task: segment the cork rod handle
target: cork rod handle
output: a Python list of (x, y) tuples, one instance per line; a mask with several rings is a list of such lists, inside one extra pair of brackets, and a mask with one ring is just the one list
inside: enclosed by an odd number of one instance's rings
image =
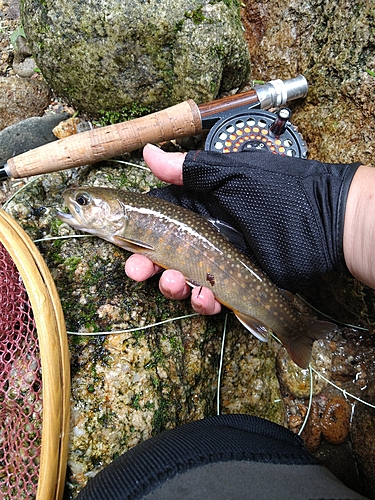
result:
[(155, 143), (183, 137), (188, 137), (200, 133), (202, 129), (201, 118), (198, 106), (192, 99), (152, 114), (125, 122), (91, 130), (50, 143), (9, 159), (6, 166), (9, 175), (14, 178), (18, 178), (62, 170), (93, 163), (114, 157), (126, 152), (133, 151), (142, 147), (148, 143)]

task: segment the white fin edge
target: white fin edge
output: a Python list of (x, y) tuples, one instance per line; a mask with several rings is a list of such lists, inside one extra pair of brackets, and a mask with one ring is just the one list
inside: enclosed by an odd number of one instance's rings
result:
[(254, 319), (253, 318), (241, 315), (239, 313), (235, 312), (235, 314), (237, 318), (246, 329), (250, 331), (253, 335), (261, 341), (267, 343), (268, 339), (266, 335), (268, 333), (268, 329), (266, 327), (259, 323)]

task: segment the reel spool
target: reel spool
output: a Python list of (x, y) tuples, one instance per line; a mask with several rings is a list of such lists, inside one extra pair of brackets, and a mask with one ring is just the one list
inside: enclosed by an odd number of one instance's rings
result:
[(67, 339), (62, 309), (55, 285), (45, 262), (35, 245), (19, 225), (4, 211), (0, 210), (0, 411), (0, 499), (60, 500), (63, 496), (68, 450), (70, 395), (70, 369)]
[(257, 109), (251, 109), (244, 113), (230, 117), (227, 116), (220, 119), (211, 129), (207, 137), (205, 145), (206, 150), (217, 152), (226, 153), (249, 151), (253, 149), (268, 151), (274, 154), (284, 155), (293, 157), (306, 158), (307, 154), (307, 148), (301, 136), (296, 129), (290, 122), (291, 113), (290, 109), (283, 107), (276, 114), (268, 111)]

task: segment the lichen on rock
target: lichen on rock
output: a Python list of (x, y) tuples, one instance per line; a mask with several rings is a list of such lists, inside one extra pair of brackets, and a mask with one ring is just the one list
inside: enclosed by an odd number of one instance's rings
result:
[(249, 75), (249, 55), (243, 34), (237, 3), (220, 0), (192, 0), (188, 2), (179, 0), (122, 2), (118, 0), (96, 0), (92, 2), (58, 0), (53, 2), (22, 0), (22, 21), (28, 41), (38, 66), (51, 87), (82, 111), (98, 114), (103, 110), (119, 110), (129, 108), (135, 103), (149, 111), (161, 109), (190, 98), (202, 103), (217, 97), (219, 90), (228, 91), (247, 82)]

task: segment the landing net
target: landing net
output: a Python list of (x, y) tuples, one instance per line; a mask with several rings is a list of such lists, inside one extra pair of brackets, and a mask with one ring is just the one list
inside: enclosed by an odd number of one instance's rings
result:
[(5, 500), (12, 499), (35, 499), (38, 484), (42, 431), (42, 381), (37, 332), (32, 310), (27, 293), (17, 268), (4, 246), (0, 242), (0, 414), (0, 498)]

